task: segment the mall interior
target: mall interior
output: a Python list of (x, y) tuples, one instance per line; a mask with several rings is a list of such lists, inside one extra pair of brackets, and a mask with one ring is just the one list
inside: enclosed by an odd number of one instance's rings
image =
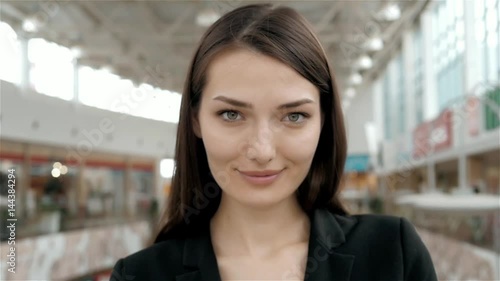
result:
[[(170, 193), (170, 181), (174, 171), (174, 150), (184, 80), (196, 46), (206, 29), (223, 14), (237, 7), (258, 1), (229, 0), (155, 1), (1, 1), (0, 6), (0, 135), (1, 255), (0, 280), (109, 280), (113, 265), (117, 260), (141, 249), (148, 243)], [(340, 196), (352, 214), (376, 213), (406, 217), (411, 221), (429, 250), (440, 280), (500, 280), (500, 0), (350, 0), (346, 1), (279, 1), (278, 4), (293, 7), (311, 23), (331, 63), (338, 86), (348, 134), (348, 154)], [(15, 273), (9, 271), (10, 239), (15, 235)], [(15, 217), (15, 232), (5, 226)]]

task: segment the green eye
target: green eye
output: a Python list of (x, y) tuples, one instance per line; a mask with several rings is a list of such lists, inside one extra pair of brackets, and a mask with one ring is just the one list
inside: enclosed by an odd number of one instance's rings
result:
[(228, 121), (237, 121), (239, 116), (239, 113), (235, 111), (225, 111), (221, 113), (221, 114), (223, 118), (224, 119)]
[(289, 120), (293, 122), (297, 122), (300, 118), (301, 117), (300, 114), (296, 113), (293, 113), (289, 115)]
[(308, 116), (307, 114), (298, 112), (294, 112), (287, 115), (287, 121), (294, 123), (301, 123), (305, 121), (305, 120)]

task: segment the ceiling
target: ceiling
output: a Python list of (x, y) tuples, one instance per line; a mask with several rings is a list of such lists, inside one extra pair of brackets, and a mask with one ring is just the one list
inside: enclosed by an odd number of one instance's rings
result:
[[(45, 0), (41, 1), (7, 1), (0, 2), (0, 19), (10, 24), (18, 33), (26, 37), (41, 37), (79, 51), (79, 63), (97, 68), (107, 67), (120, 76), (131, 79), (137, 83), (146, 82), (164, 89), (181, 92), (188, 65), (198, 42), (206, 28), (196, 23), (199, 16), (205, 14), (222, 14), (244, 4), (254, 3), (260, 1), (227, 0), (209, 1), (175, 1), (147, 0), (125, 1), (110, 0), (78, 1)], [(372, 79), (381, 71), (400, 44), (402, 31), (411, 26), (429, 0), (406, 0), (402, 1), (376, 0), (345, 0), (341, 1), (273, 1), (281, 4), (295, 8), (313, 24), (332, 64), (340, 87), (345, 88), (351, 84), (350, 76), (353, 71), (359, 71), (365, 81)], [(388, 5), (396, 3), (402, 14), (398, 20), (383, 19), (380, 12)], [(373, 36), (379, 36), (384, 42), (384, 49), (376, 51), (365, 49), (365, 44)], [(373, 66), (368, 69), (360, 70), (355, 68), (358, 57), (365, 54), (372, 58)], [(26, 32), (26, 21), (36, 22), (36, 32)]]

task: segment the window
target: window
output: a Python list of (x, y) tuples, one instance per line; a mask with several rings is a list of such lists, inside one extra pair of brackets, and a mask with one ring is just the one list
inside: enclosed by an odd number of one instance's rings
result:
[(2, 80), (16, 84), (19, 84), (21, 80), (21, 49), (20, 42), (15, 31), (6, 23), (0, 21), (0, 80)]
[(28, 48), (28, 59), (31, 64), (30, 73), (30, 82), (37, 92), (67, 100), (73, 99), (74, 93), (73, 83), (74, 75), (73, 56), (71, 51), (67, 48), (40, 38), (29, 39)]
[[(86, 66), (78, 67), (78, 97), (74, 96), (75, 92), (74, 73), (75, 69), (73, 52), (68, 48), (40, 38), (33, 38), (28, 41), (27, 49), (29, 68), (30, 84), (37, 92), (66, 100), (76, 99), (83, 104), (107, 110), (155, 120), (177, 123), (179, 118), (181, 95), (177, 93), (155, 88), (151, 85), (143, 84), (136, 86), (132, 81), (116, 75), (104, 69), (96, 70)], [(21, 71), (22, 59), (21, 43), (13, 29), (6, 23), (0, 21), (0, 79), (6, 81), (17, 84), (21, 82), (22, 75)]]
[(489, 102), (483, 104), (484, 108), (485, 120), (486, 123), (485, 126), (487, 131), (493, 130), (499, 127), (500, 127), (500, 119), (496, 110), (494, 110), (500, 108), (500, 88), (496, 88), (496, 89), (491, 90), (486, 93), (486, 97)]
[(388, 66), (384, 75), (383, 86), (383, 99), (384, 125), (385, 137), (388, 141), (392, 139), (392, 118), (391, 114), (392, 110), (390, 100), (391, 102), (391, 89), (389, 73), (389, 68)]
[(423, 87), (423, 72), (424, 74), (423, 65), (423, 48), (422, 33), (420, 29), (417, 29), (414, 34), (413, 39), (413, 45), (414, 55), (413, 53), (414, 61), (414, 67), (415, 71), (414, 74), (415, 96), (416, 118), (416, 124), (422, 123), (424, 118), (423, 111), (423, 96), (424, 92)]
[(78, 100), (84, 104), (106, 110), (116, 111), (126, 113), (130, 113), (135, 104), (123, 99), (123, 95), (131, 92), (134, 87), (132, 81), (120, 78), (120, 77), (106, 70), (97, 70), (84, 66), (79, 68), (79, 91)]
[(107, 110), (155, 120), (177, 123), (179, 118), (181, 95), (170, 91), (159, 89), (147, 84), (142, 84), (136, 87), (129, 79), (124, 79), (105, 70), (95, 70), (89, 67), (81, 67), (79, 70), (79, 100), (84, 104)]
[(436, 72), (438, 92), (438, 101), (439, 109), (442, 110), (447, 107), (452, 100), (464, 94), (464, 60), (465, 40), (464, 29), (465, 31), (464, 14), (464, 0), (448, 0), (439, 2), (433, 15), (434, 27), (438, 22), (438, 28), (433, 28), (433, 38), (434, 68)]
[(398, 83), (397, 86), (397, 98), (398, 114), (397, 118), (398, 122), (398, 132), (403, 133), (406, 128), (406, 97), (405, 92), (404, 60), (401, 52), (396, 59), (396, 65), (397, 69), (396, 73), (396, 78)]
[(498, 0), (477, 0), (474, 7), (475, 13), (475, 29), (476, 39), (479, 45), (479, 53), (478, 55), (480, 63), (479, 69), (481, 80), (485, 82), (491, 82), (500, 80), (500, 64), (499, 25), (499, 5), (500, 5)]

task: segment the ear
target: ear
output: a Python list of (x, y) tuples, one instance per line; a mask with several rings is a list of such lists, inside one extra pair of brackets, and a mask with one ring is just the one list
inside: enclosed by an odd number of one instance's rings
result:
[(202, 138), (201, 134), (201, 130), (198, 118), (198, 116), (197, 112), (194, 112), (191, 117), (191, 119), (193, 126), (193, 131), (196, 136), (201, 139)]

